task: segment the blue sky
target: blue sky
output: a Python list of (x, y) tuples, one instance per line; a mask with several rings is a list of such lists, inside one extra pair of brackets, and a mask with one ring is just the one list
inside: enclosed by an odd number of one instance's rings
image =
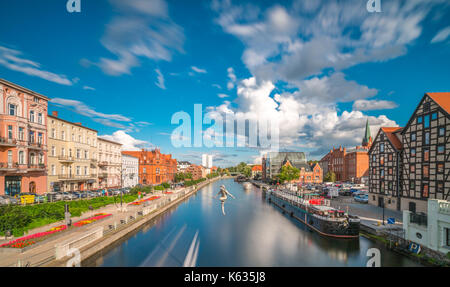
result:
[(450, 91), (450, 8), (449, 1), (381, 1), (383, 13), (367, 13), (365, 0), (331, 1), (294, 0), (290, 1), (245, 1), (95, 0), (82, 0), (82, 13), (67, 13), (65, 0), (34, 1), (30, 0), (17, 0), (0, 2), (3, 24), (0, 28), (0, 77), (41, 93), (54, 100), (49, 109), (59, 111), (60, 117), (97, 129), (99, 134), (122, 142), (128, 147), (156, 146), (180, 159), (199, 163), (203, 152), (215, 153), (217, 165), (226, 166), (242, 161), (255, 162), (265, 149), (223, 148), (174, 148), (169, 137), (176, 126), (170, 124), (174, 112), (185, 111), (193, 116), (194, 104), (202, 104), (205, 111), (232, 111), (243, 117), (280, 118), (280, 145), (282, 149), (308, 152), (310, 158), (319, 158), (334, 145), (353, 146), (361, 141), (366, 118), (371, 123), (374, 134), (380, 126), (404, 126), (424, 92)]

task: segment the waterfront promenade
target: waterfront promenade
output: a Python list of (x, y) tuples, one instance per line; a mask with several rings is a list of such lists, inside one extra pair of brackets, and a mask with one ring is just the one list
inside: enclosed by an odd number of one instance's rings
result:
[[(169, 208), (177, 204), (192, 195), (199, 189), (221, 178), (219, 177), (205, 181), (195, 186), (170, 190), (171, 193), (164, 193), (160, 191), (146, 196), (142, 199), (146, 199), (153, 196), (160, 196), (160, 198), (150, 203), (137, 206), (125, 204), (121, 210), (120, 203), (111, 205), (92, 211), (86, 212), (79, 218), (72, 218), (74, 222), (79, 220), (88, 218), (98, 213), (107, 213), (112, 215), (102, 220), (80, 227), (66, 231), (54, 235), (42, 242), (35, 245), (21, 253), (16, 249), (10, 249), (4, 248), (0, 249), (0, 266), (5, 267), (44, 266), (66, 266), (66, 263), (70, 258), (66, 256), (57, 259), (57, 246), (65, 243), (72, 248), (79, 248), (81, 259), (82, 260), (100, 251), (117, 240), (151, 220), (165, 211)], [(61, 225), (61, 221), (50, 225), (44, 226), (30, 231), (29, 234), (48, 230), (53, 227)], [(85, 245), (81, 240), (89, 240), (89, 236), (96, 233), (100, 228), (102, 235), (98, 240), (88, 241)]]

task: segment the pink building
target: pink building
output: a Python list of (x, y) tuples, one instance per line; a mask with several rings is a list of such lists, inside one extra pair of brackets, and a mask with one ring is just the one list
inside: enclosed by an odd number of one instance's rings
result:
[(0, 194), (5, 194), (13, 196), (19, 193), (31, 193), (42, 194), (47, 192), (47, 175), (46, 171), (47, 161), (47, 118), (48, 98), (37, 93), (2, 79), (0, 79)]

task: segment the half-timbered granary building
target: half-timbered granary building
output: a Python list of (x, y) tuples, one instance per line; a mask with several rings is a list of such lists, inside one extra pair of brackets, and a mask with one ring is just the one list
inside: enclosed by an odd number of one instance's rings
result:
[(441, 199), (448, 200), (450, 189), (450, 118), (450, 93), (427, 93), (423, 97), (415, 111), (402, 132), (403, 154), (402, 195), (401, 209), (416, 212), (427, 212), (427, 199)]
[(422, 99), (413, 114), (404, 128), (381, 128), (369, 153), (370, 167), (369, 184), (369, 203), (388, 208), (393, 209), (427, 213), (427, 203), (428, 199), (450, 200), (450, 93), (426, 93)]
[(383, 205), (387, 208), (400, 210), (401, 206), (400, 202), (401, 191), (400, 185), (402, 158), (402, 150), (401, 135), (400, 133), (403, 128), (395, 127), (382, 127), (379, 131), (371, 148), (369, 151), (369, 158), (370, 162), (369, 167), (369, 190), (370, 194), (369, 199), (370, 204), (376, 205), (382, 207)]

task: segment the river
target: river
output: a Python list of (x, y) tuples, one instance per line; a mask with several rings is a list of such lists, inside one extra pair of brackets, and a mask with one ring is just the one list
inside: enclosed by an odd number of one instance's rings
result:
[[(419, 266), (419, 264), (387, 249), (381, 244), (362, 237), (351, 241), (326, 238), (308, 230), (305, 226), (283, 214), (275, 207), (263, 201), (260, 189), (253, 187), (246, 191), (241, 184), (235, 182), (231, 179), (223, 179), (215, 182), (203, 188), (190, 198), (167, 211), (167, 212), (151, 221), (142, 228), (98, 254), (84, 261), (83, 266), (123, 267), (146, 266), (199, 266), (203, 267), (238, 266), (246, 267), (297, 266), (365, 266), (368, 260), (367, 249), (378, 248), (381, 253), (381, 267), (398, 266)], [(219, 200), (214, 198), (222, 183), (236, 199), (229, 198), (225, 204), (225, 217), (222, 213)]]

